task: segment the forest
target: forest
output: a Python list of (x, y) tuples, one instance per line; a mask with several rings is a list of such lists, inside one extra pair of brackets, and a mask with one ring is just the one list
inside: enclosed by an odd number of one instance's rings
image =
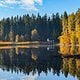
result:
[[(65, 12), (63, 17), (62, 18), (62, 30), (60, 38), (59, 36), (61, 46), (60, 47), (60, 51), (62, 54), (66, 54), (70, 55), (71, 53), (71, 55), (76, 54), (74, 55), (79, 54), (80, 54), (80, 9), (77, 9), (79, 10), (75, 13), (73, 13), (69, 15), (68, 16), (66, 12)], [(65, 48), (64, 46), (65, 44)]]
[(26, 41), (46, 41), (47, 39), (52, 40), (56, 41), (54, 42), (59, 42), (60, 39), (60, 44), (69, 44), (67, 45), (72, 44), (72, 45), (76, 44), (80, 44), (80, 10), (79, 8), (76, 12), (76, 13), (67, 14), (66, 10), (64, 13), (65, 14), (59, 15), (59, 13), (53, 14), (51, 15), (53, 16), (49, 16), (46, 14), (42, 16), (38, 13), (37, 15), (31, 14), (33, 15), (26, 14), (22, 16), (18, 16), (18, 15), (15, 17), (11, 16), (13, 17), (4, 18), (1, 20), (0, 21), (0, 41), (9, 41), (13, 42)]
[(20, 41), (46, 41), (47, 39), (54, 40), (57, 42), (59, 41), (58, 38), (60, 34), (62, 29), (61, 18), (59, 15), (59, 13), (54, 14), (56, 15), (52, 14), (52, 17), (47, 16), (47, 14), (46, 14), (42, 16), (40, 16), (39, 12), (37, 16), (33, 14), (31, 15), (27, 14), (22, 16), (18, 16), (18, 15), (15, 17), (12, 16), (11, 18), (7, 17), (9, 18), (3, 18), (0, 22), (0, 40), (3, 41), (19, 42)]
[(65, 12), (63, 17), (62, 18), (62, 30), (60, 38), (59, 36), (60, 40), (60, 44), (71, 45), (73, 46), (77, 44), (79, 45), (80, 43), (80, 9), (77, 9), (79, 10), (75, 13), (73, 13), (69, 15), (68, 16), (66, 12)]

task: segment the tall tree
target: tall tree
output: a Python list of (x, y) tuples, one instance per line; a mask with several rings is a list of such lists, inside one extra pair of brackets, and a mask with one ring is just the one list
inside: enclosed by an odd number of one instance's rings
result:
[(68, 16), (66, 11), (65, 11), (63, 16), (62, 17), (62, 28), (63, 26), (62, 31), (63, 33), (68, 31)]

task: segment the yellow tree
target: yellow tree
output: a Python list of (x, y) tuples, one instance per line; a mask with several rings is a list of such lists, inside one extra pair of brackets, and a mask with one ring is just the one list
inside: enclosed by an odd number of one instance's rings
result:
[(72, 31), (75, 31), (75, 16), (73, 12), (72, 14), (68, 16), (68, 32), (71, 34)]
[(76, 32), (74, 31), (72, 31), (70, 35), (71, 48), (70, 51), (71, 54), (75, 54), (76, 52)]
[(77, 11), (76, 16), (76, 26), (75, 24), (76, 28), (76, 35), (78, 43), (79, 45), (80, 43), (80, 11)]
[(62, 27), (63, 34), (65, 32), (67, 32), (68, 24), (68, 16), (66, 11), (65, 11), (63, 16), (62, 17), (62, 25), (63, 29)]
[(78, 53), (80, 53), (80, 8), (76, 13), (76, 22), (75, 26), (76, 28), (76, 37), (77, 39), (76, 40), (78, 41), (76, 41), (79, 46), (78, 49)]
[(19, 42), (19, 35), (16, 35), (15, 42)]
[(70, 45), (70, 36), (66, 33), (63, 34), (63, 35), (59, 37), (60, 39), (60, 50), (61, 54), (65, 54), (63, 55), (69, 54), (70, 50), (69, 43)]
[(31, 32), (31, 38), (34, 42), (35, 41), (39, 40), (39, 35), (37, 29), (33, 29)]

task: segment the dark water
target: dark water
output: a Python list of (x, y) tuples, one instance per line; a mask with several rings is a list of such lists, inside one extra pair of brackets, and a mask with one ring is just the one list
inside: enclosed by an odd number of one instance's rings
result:
[(59, 49), (56, 47), (52, 49), (46, 48), (35, 48), (23, 49), (13, 48), (15, 49), (10, 49), (0, 50), (0, 80), (80, 80), (80, 59), (70, 58), (63, 58), (63, 59), (59, 56), (55, 56), (55, 54), (58, 55), (59, 53), (58, 54)]

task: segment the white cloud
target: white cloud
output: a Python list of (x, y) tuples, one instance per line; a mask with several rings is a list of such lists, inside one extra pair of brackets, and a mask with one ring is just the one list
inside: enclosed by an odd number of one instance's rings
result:
[(21, 0), (22, 7), (29, 10), (35, 10), (36, 12), (37, 9), (34, 4), (34, 1), (32, 0)]
[(8, 6), (4, 5), (4, 1), (0, 1), (0, 7), (6, 7)]
[(0, 7), (4, 7), (6, 6), (0, 3)]
[(9, 6), (10, 7), (12, 5), (16, 5), (17, 4), (19, 6), (21, 6), (19, 7), (27, 10), (32, 10), (37, 11), (38, 9), (35, 5), (36, 2), (38, 5), (42, 5), (42, 0), (1, 0), (0, 2), (0, 6), (3, 7)]

